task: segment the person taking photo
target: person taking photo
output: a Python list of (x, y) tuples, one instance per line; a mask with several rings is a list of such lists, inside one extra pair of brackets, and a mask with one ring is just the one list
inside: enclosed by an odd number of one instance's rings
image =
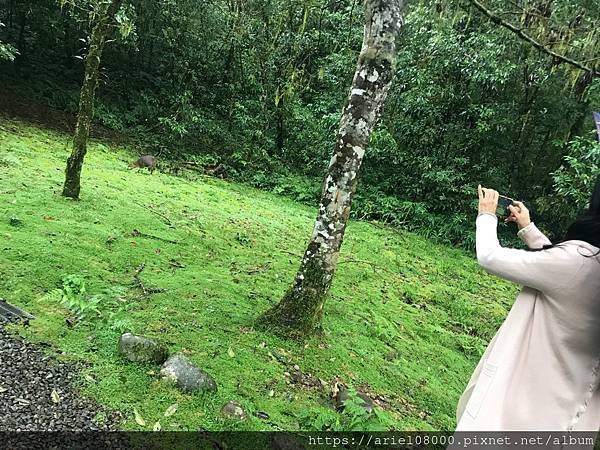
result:
[(569, 227), (564, 239), (552, 244), (530, 219), (529, 212), (523, 203), (515, 201), (509, 208), (510, 214), (506, 221), (515, 222), (519, 228), (518, 235), (527, 245), (527, 250), (502, 247), (498, 241), (496, 209), (499, 195), (495, 190), (479, 187), (479, 214), (476, 220), (476, 248), (478, 262), (486, 271), (523, 286), (505, 320), (488, 345), (459, 400), (457, 408), (457, 431), (598, 431), (600, 427), (600, 254), (600, 180), (599, 176), (586, 212)]

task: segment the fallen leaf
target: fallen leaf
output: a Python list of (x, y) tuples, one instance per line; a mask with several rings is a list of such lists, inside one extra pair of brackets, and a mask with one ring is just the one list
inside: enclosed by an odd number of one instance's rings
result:
[(275, 390), (270, 390), (268, 394), (270, 396), (268, 397), (273, 397), (275, 392), (273, 391)]
[(235, 357), (235, 353), (231, 347), (229, 347), (228, 352), (227, 352), (229, 356), (229, 357), (233, 358)]
[(145, 420), (143, 418), (140, 414), (136, 407), (133, 411), (134, 411), (135, 419), (136, 423), (141, 426), (146, 426)]
[(160, 422), (158, 421), (154, 424), (153, 429), (153, 431), (158, 432), (156, 431), (161, 431), (162, 428)]
[(88, 381), (92, 383), (95, 382), (94, 378), (90, 375), (85, 375), (84, 378)]
[(174, 414), (176, 411), (178, 407), (178, 404), (176, 403), (168, 407), (164, 414), (165, 417), (168, 417)]
[(59, 395), (55, 389), (53, 389), (51, 393), (51, 397), (53, 402), (57, 404), (60, 403), (61, 400)]

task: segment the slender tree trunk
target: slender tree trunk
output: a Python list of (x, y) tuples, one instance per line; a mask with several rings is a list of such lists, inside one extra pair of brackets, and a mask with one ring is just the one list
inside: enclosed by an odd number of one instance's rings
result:
[(63, 41), (63, 46), (65, 62), (65, 66), (70, 69), (73, 67), (73, 58), (71, 29), (68, 14), (66, 9), (62, 12), (63, 28), (63, 34), (64, 32)]
[(28, 5), (24, 5), (24, 9), (21, 15), (19, 28), (19, 32), (17, 40), (17, 46), (18, 54), (15, 60), (15, 69), (20, 71), (20, 68), (23, 64), (26, 59), (27, 52), (25, 48), (25, 28), (27, 23), (28, 11)]
[(276, 107), (276, 143), (277, 153), (279, 156), (283, 156), (283, 151), (285, 144), (285, 135), (286, 131), (285, 122), (285, 93), (280, 97)]
[(111, 2), (100, 6), (97, 22), (92, 31), (89, 50), (86, 58), (85, 73), (80, 95), (79, 108), (73, 143), (73, 151), (68, 159), (65, 174), (66, 175), (62, 195), (71, 198), (78, 199), (80, 191), (80, 179), (84, 158), (87, 151), (87, 144), (93, 112), (95, 91), (98, 83), (99, 66), (107, 32), (109, 26), (120, 7), (122, 0), (112, 0)]
[(312, 236), (293, 284), (279, 303), (259, 317), (257, 324), (289, 336), (300, 337), (320, 331), (325, 298), (333, 278), (349, 215), (358, 175), (370, 134), (378, 119), (393, 77), (396, 57), (396, 39), (403, 21), (401, 13), (405, 0), (365, 0), (366, 11), (363, 44), (349, 95), (343, 110), (336, 141), (336, 145), (323, 186), (321, 201)]

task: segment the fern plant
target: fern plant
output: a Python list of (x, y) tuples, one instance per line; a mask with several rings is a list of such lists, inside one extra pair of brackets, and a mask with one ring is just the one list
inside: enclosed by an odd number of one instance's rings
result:
[[(103, 289), (101, 293), (90, 295), (87, 290), (85, 280), (83, 276), (79, 274), (71, 274), (63, 277), (62, 280), (61, 288), (51, 290), (37, 301), (48, 303), (58, 303), (67, 309), (78, 322), (100, 317), (104, 321), (108, 328), (114, 331), (119, 331), (126, 330), (131, 328), (131, 323), (127, 318), (123, 316), (123, 308), (126, 307), (126, 301), (127, 287), (116, 285)], [(104, 315), (100, 308), (109, 309)]]
[(359, 431), (389, 431), (393, 424), (393, 422), (386, 413), (378, 410), (376, 408), (370, 409), (365, 408), (364, 401), (353, 387), (349, 387), (348, 392), (348, 398), (342, 402), (344, 407), (340, 412), (332, 410), (322, 410), (315, 413), (314, 410), (306, 410), (299, 414), (298, 417), (301, 427), (313, 431), (332, 431), (336, 432)]
[(101, 301), (102, 295), (96, 295), (89, 297), (86, 294), (85, 280), (81, 275), (75, 274), (63, 276), (62, 285), (62, 293), (60, 303), (75, 315), (78, 320), (85, 320), (93, 314), (99, 315), (100, 312), (98, 307)]

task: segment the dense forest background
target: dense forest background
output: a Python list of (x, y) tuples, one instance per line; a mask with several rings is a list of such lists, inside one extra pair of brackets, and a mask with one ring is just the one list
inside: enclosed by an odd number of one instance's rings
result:
[[(582, 0), (577, 2), (544, 0), (504, 2), (487, 1), (490, 10), (553, 52), (573, 59), (589, 71), (548, 54), (477, 9), (470, 1), (423, 1), (410, 3), (401, 37), (396, 75), (381, 122), (371, 139), (353, 209), (353, 217), (389, 222), (453, 244), (472, 247), (477, 183), (494, 188), (504, 195), (524, 200), (547, 232), (559, 237), (569, 220), (585, 205), (586, 189), (598, 170), (600, 153), (591, 112), (600, 108), (600, 85), (595, 67), (599, 67), (600, 2)], [(125, 1), (103, 55), (94, 122), (126, 134), (138, 141), (140, 154), (151, 153), (166, 161), (195, 161), (199, 166), (218, 167), (223, 175), (315, 205), (334, 144), (335, 133), (362, 40), (362, 3), (356, 0), (217, 0), (202, 2), (191, 0)], [(23, 97), (69, 113), (76, 113), (90, 31), (94, 21), (94, 1), (0, 0), (0, 76), (4, 102)]]

